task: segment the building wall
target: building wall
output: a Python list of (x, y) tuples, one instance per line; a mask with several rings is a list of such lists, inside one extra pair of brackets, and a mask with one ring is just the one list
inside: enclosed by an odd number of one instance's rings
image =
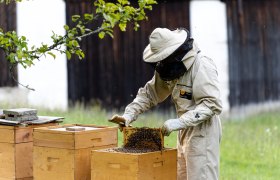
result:
[(193, 37), (197, 43), (203, 54), (208, 56), (213, 59), (218, 69), (221, 93), (221, 97), (223, 105), (223, 111), (225, 112), (229, 111), (229, 102), (228, 98), (229, 94), (229, 86), (228, 63), (228, 52), (227, 37), (226, 14), (226, 8), (225, 3), (218, 0), (205, 1), (197, 0), (193, 0), (190, 5), (190, 9), (191, 33)]
[(279, 110), (280, 94), (280, 60), (280, 32), (280, 2), (273, 0), (257, 0), (253, 1), (247, 0), (225, 0), (227, 8), (228, 43), (229, 45), (229, 64), (230, 94), (229, 98), (232, 111), (240, 112), (240, 109), (245, 114), (253, 112), (272, 110)]
[[(191, 31), (192, 35), (197, 42), (201, 50), (215, 61), (219, 71), (219, 79), (223, 90), (221, 95), (225, 110), (229, 110), (228, 95), (227, 50), (226, 22), (225, 5), (217, 0), (206, 1), (192, 0), (190, 6), (190, 17)], [(65, 56), (58, 55), (55, 61), (51, 57), (43, 58), (32, 67), (25, 70), (21, 67), (19, 67), (19, 81), (24, 84), (36, 89), (36, 92), (28, 91), (27, 94), (27, 102), (31, 105), (42, 106), (52, 108), (67, 108), (67, 69), (67, 62)], [(63, 30), (62, 28), (65, 23), (65, 4), (63, 0), (56, 1), (54, 0), (37, 0), (35, 1), (29, 1), (18, 3), (17, 14), (18, 21), (17, 25), (19, 34), (24, 35), (30, 40), (30, 44), (34, 44), (38, 45), (42, 42), (50, 42), (49, 38), (52, 32), (52, 31), (63, 34)], [(168, 21), (174, 22), (170, 15), (168, 17)], [(147, 35), (151, 32), (146, 32), (145, 38), (149, 38)], [(143, 24), (143, 28), (148, 25)], [(152, 16), (153, 12), (150, 13)]]
[[(54, 108), (67, 109), (67, 83), (66, 60), (65, 55), (56, 54), (57, 58), (55, 60), (49, 56), (40, 58), (40, 61), (35, 61), (35, 66), (25, 69), (21, 67), (18, 67), (18, 79), (21, 84), (28, 85), (36, 90), (34, 91), (28, 91), (27, 100), (30, 105), (42, 106), (49, 108)], [(52, 35), (52, 31), (63, 36), (64, 32), (63, 26), (65, 23), (65, 4), (63, 0), (37, 0), (35, 1), (24, 1), (17, 4), (17, 28), (18, 34), (26, 36), (29, 40), (29, 44), (39, 46), (43, 42), (51, 43), (50, 35)], [(19, 86), (20, 89), (24, 88)]]
[[(0, 27), (4, 32), (9, 31), (14, 31), (16, 28), (16, 3), (13, 2), (7, 5), (5, 3), (1, 3), (0, 6)], [(10, 73), (10, 65), (7, 60), (6, 62), (4, 51), (0, 50), (0, 88), (3, 87), (12, 87), (17, 85), (15, 80), (14, 82), (13, 78), (16, 79), (17, 79), (17, 73), (16, 68), (12, 68), (12, 73)]]
[[(82, 41), (82, 47), (86, 52), (85, 60), (81, 61), (77, 58), (73, 57), (68, 63), (68, 77), (69, 99), (72, 102), (81, 102), (86, 104), (99, 103), (104, 107), (108, 108), (115, 108), (122, 109), (135, 98), (139, 88), (144, 86), (147, 81), (151, 79), (154, 73), (154, 69), (148, 64), (143, 62), (143, 50), (148, 44), (149, 36), (154, 29), (158, 27), (164, 27), (172, 29), (180, 27), (189, 28), (189, 0), (176, 0), (170, 1), (158, 0), (158, 4), (154, 6), (152, 11), (147, 11), (148, 21), (142, 21), (138, 31), (134, 31), (133, 27), (129, 24), (125, 32), (122, 32), (116, 28), (114, 34), (114, 38), (107, 37), (101, 40), (95, 35), (87, 38)], [(67, 20), (74, 14), (87, 12), (92, 10), (88, 1), (77, 1), (67, 0), (66, 4)], [(169, 105), (167, 99), (166, 104), (161, 104), (156, 107), (165, 107)], [(136, 4), (136, 0), (132, 5)]]
[[(232, 93), (231, 98), (232, 105), (236, 105), (238, 112), (248, 109), (255, 113), (256, 107), (263, 110), (263, 102), (257, 101), (252, 103), (247, 102), (248, 98), (254, 99), (255, 92), (264, 94), (263, 99), (268, 98), (265, 103), (270, 110), (273, 107), (279, 107), (279, 78), (269, 78), (270, 76), (277, 77), (279, 63), (277, 53), (279, 50), (278, 20), (278, 1), (264, 1), (260, 0), (256, 1), (238, 1), (224, 0), (224, 2), (217, 0), (192, 0), (190, 4), (190, 23), (192, 35), (198, 44), (203, 53), (207, 55), (215, 61), (219, 72), (219, 78), (221, 85), (221, 95), (224, 106), (224, 111), (230, 110), (229, 101), (229, 91)], [(11, 101), (9, 97), (17, 96), (16, 100), (22, 96), (22, 102), (27, 102), (31, 105), (43, 106), (51, 108), (57, 108), (66, 109), (68, 96), (67, 93), (67, 62), (64, 55), (58, 55), (56, 61), (50, 57), (41, 59), (35, 66), (26, 70), (19, 67), (18, 71), (19, 81), (24, 84), (36, 89), (36, 92), (28, 91), (21, 87), (15, 89), (12, 94), (10, 88), (1, 88), (0, 102)], [(30, 44), (34, 44), (38, 45), (42, 42), (51, 42), (49, 38), (52, 32), (64, 34), (63, 26), (65, 23), (65, 2), (62, 0), (37, 0), (35, 1), (26, 1), (18, 3), (17, 12), (17, 30), (20, 35), (24, 35), (30, 40)], [(266, 76), (262, 77), (258, 76), (265, 85), (260, 88), (244, 88), (244, 86), (250, 84), (242, 80), (238, 90), (234, 89), (236, 81), (232, 79), (231, 92), (229, 89), (229, 74), (232, 73), (230, 77), (237, 77), (246, 72), (256, 65), (258, 69), (265, 67), (265, 71), (261, 70), (257, 72), (265, 72)], [(271, 44), (262, 43), (265, 47), (262, 52), (255, 48), (258, 44), (253, 42), (261, 42), (253, 38), (259, 37), (244, 30), (254, 30), (258, 33), (262, 35), (261, 41), (268, 39)], [(265, 57), (266, 61), (259, 61), (260, 55), (256, 61), (252, 61), (251, 64), (239, 57), (249, 57), (266, 51)], [(246, 90), (249, 94), (240, 99), (241, 90)], [(249, 51), (241, 51), (244, 44), (250, 45)], [(240, 55), (229, 62), (228, 54), (233, 57), (233, 55)], [(168, 15), (168, 21), (173, 22), (175, 17)], [(227, 30), (226, 21), (226, 16), (231, 24), (228, 24), (229, 30)], [(239, 69), (244, 62), (247, 68)], [(258, 63), (262, 62), (265, 66), (257, 66), (256, 62)], [(255, 77), (255, 73), (253, 73), (246, 78)], [(242, 33), (233, 33), (243, 28)], [(225, 3), (228, 5), (228, 10), (226, 15)], [(241, 100), (247, 101), (242, 105)], [(247, 39), (239, 40), (243, 37), (247, 37)], [(228, 66), (232, 68), (229, 73)], [(265, 24), (260, 24), (264, 22), (258, 20), (264, 20)], [(146, 32), (145, 38), (150, 32)], [(246, 4), (236, 4), (237, 2)], [(143, 23), (143, 27), (148, 26)], [(228, 41), (230, 45), (228, 49)], [(274, 71), (270, 71), (271, 67)], [(228, 39), (227, 32), (230, 38)]]

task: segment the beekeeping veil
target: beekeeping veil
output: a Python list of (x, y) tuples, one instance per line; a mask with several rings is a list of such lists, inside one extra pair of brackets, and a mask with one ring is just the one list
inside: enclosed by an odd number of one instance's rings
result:
[(156, 28), (151, 34), (149, 38), (150, 43), (145, 49), (143, 53), (143, 57), (144, 61), (152, 65), (159, 74), (161, 79), (168, 81), (173, 80), (180, 77), (186, 72), (186, 68), (182, 61), (183, 57), (192, 49), (193, 39), (191, 39), (189, 33), (186, 29), (180, 28), (173, 31), (165, 28)]

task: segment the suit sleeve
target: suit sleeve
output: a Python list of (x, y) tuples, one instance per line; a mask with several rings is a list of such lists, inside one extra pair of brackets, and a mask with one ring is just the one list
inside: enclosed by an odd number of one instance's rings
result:
[(171, 94), (172, 88), (168, 83), (162, 80), (159, 76), (157, 72), (155, 72), (155, 74), (152, 79), (145, 84), (145, 86), (139, 89), (136, 97), (125, 109), (124, 115), (129, 115), (134, 121), (138, 116), (138, 115), (148, 110), (152, 107), (163, 101)]
[(203, 57), (197, 65), (198, 66), (194, 68), (198, 69), (193, 78), (193, 97), (196, 105), (196, 109), (188, 111), (178, 118), (184, 123), (186, 127), (189, 126), (195, 126), (206, 120), (209, 120), (212, 116), (220, 114), (222, 110), (222, 106), (220, 98), (220, 92), (218, 86), (219, 82), (218, 81), (218, 75), (216, 67), (212, 60), (205, 57)]

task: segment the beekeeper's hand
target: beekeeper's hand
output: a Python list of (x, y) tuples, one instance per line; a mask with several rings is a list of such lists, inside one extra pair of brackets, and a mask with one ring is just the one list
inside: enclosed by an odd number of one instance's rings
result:
[(170, 119), (166, 121), (165, 121), (162, 127), (162, 134), (165, 136), (169, 136), (172, 131), (177, 131), (185, 128), (187, 126), (179, 119)]
[(116, 114), (117, 115), (114, 115), (107, 121), (118, 124), (121, 131), (122, 131), (123, 127), (127, 127), (132, 125), (129, 124), (134, 121), (133, 117), (129, 115), (125, 114), (121, 116)]

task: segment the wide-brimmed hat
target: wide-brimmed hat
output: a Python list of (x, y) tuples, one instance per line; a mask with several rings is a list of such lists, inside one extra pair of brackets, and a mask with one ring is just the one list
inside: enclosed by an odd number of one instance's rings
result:
[(151, 34), (149, 38), (149, 44), (145, 49), (143, 53), (143, 60), (146, 62), (150, 63), (154, 63), (162, 60), (166, 58), (170, 55), (178, 48), (184, 43), (188, 35), (186, 31), (182, 29), (177, 29), (172, 31), (166, 28), (156, 28)]

